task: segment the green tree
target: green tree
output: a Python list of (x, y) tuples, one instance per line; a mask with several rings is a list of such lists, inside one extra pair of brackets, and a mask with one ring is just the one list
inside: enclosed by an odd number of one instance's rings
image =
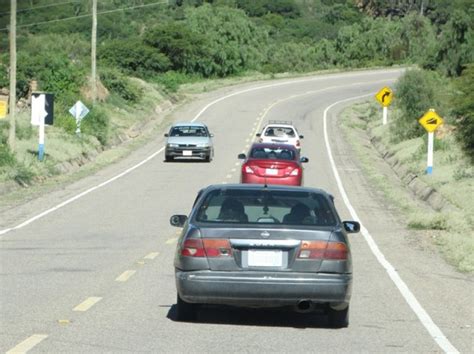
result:
[(437, 58), (439, 68), (445, 75), (452, 76), (459, 76), (466, 64), (472, 61), (474, 50), (474, 44), (472, 40), (473, 32), (473, 18), (465, 13), (460, 11), (456, 11), (448, 22), (442, 28), (442, 33), (441, 31), (439, 50)]
[(267, 42), (267, 32), (257, 27), (245, 14), (242, 10), (225, 7), (213, 7), (209, 5), (204, 5), (197, 8), (189, 8), (185, 10), (186, 18), (186, 24), (193, 33), (206, 37), (207, 41), (206, 51), (209, 55), (211, 60), (211, 75), (225, 76), (237, 73), (249, 69), (257, 69), (264, 58)]
[(108, 66), (114, 66), (122, 69), (126, 73), (144, 78), (157, 73), (166, 71), (170, 68), (171, 63), (168, 57), (157, 49), (151, 46), (144, 44), (140, 39), (132, 38), (130, 39), (108, 41), (98, 48), (98, 56), (102, 62)]
[(457, 138), (461, 143), (466, 154), (470, 158), (470, 162), (474, 163), (474, 64), (470, 64), (462, 73), (460, 77), (455, 80), (455, 87), (457, 91), (453, 98), (452, 104), (454, 116), (456, 117), (455, 124), (457, 128), (456, 133)]

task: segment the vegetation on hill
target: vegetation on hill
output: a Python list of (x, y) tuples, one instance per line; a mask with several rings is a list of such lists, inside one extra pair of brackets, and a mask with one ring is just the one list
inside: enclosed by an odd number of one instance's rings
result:
[[(110, 144), (111, 117), (100, 107), (111, 102), (131, 105), (140, 105), (142, 90), (131, 78), (136, 77), (158, 85), (164, 93), (177, 91), (181, 84), (192, 81), (243, 75), (254, 73), (309, 72), (322, 69), (337, 69), (404, 64), (417, 64), (423, 71), (409, 73), (399, 84), (402, 115), (396, 139), (404, 139), (420, 133), (416, 121), (421, 111), (436, 103), (448, 118), (448, 122), (463, 128), (455, 131), (468, 156), (474, 156), (472, 126), (472, 67), (474, 51), (473, 6), (469, 0), (406, 0), (400, 1), (370, 0), (174, 0), (159, 2), (155, 0), (112, 0), (98, 2), (98, 75), (108, 95), (94, 107), (87, 121), (94, 129), (85, 129), (85, 135), (89, 134), (104, 146)], [(74, 135), (74, 123), (67, 110), (79, 99), (91, 107), (87, 86), (90, 73), (91, 0), (62, 2), (48, 0), (18, 1), (17, 24), (17, 95), (19, 99), (27, 97), (31, 80), (36, 80), (40, 91), (55, 92), (55, 127), (69, 134)], [(7, 27), (9, 20), (9, 0), (0, 0), (3, 11), (0, 15), (0, 69), (0, 88), (8, 88), (8, 71), (9, 61)], [(0, 170), (17, 158), (6, 146), (7, 123), (4, 119), (0, 124)]]

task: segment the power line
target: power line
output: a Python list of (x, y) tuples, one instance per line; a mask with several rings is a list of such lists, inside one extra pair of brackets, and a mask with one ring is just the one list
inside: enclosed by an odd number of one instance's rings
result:
[[(85, 15), (80, 15), (72, 17), (46, 21), (29, 24), (16, 26), (18, 27), (16, 28), (23, 28), (50, 23), (53, 23), (63, 21), (78, 19), (92, 16), (92, 14), (83, 14)], [(129, 7), (105, 11), (103, 11), (96, 14), (99, 15), (117, 12), (121, 11), (132, 10), (138, 8), (150, 7), (153, 6), (163, 4), (167, 4), (170, 2), (166, 1), (162, 1), (160, 2), (133, 6)], [(4, 31), (8, 30), (8, 28), (1, 28), (0, 31)]]
[[(20, 9), (17, 10), (17, 13), (22, 12), (34, 11), (34, 10), (46, 8), (55, 6), (59, 6), (73, 3), (77, 3), (81, 0), (73, 0), (75, 1), (70, 1), (66, 2), (49, 4), (45, 5), (32, 7), (28, 8)], [(3, 15), (8, 14), (11, 12), (9, 11), (5, 12), (2, 12), (1, 11), (0, 16)]]

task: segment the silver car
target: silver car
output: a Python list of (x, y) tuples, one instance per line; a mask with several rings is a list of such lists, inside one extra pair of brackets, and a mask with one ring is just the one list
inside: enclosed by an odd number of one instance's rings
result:
[(209, 131), (207, 126), (202, 123), (195, 123), (188, 122), (184, 123), (177, 123), (171, 127), (169, 133), (165, 134), (166, 139), (165, 156), (165, 160), (169, 162), (175, 159), (200, 159), (210, 162), (214, 156), (214, 148), (212, 139), (213, 135)]
[(359, 232), (360, 224), (354, 221), (340, 221), (331, 196), (320, 189), (288, 186), (241, 184), (212, 185), (200, 191), (189, 216), (183, 215), (173, 215), (170, 220), (171, 225), (183, 228), (177, 247), (174, 264), (177, 293), (177, 319), (185, 321), (194, 320), (199, 304), (216, 304), (249, 307), (278, 307), (289, 306), (300, 312), (324, 311), (327, 315), (330, 327), (344, 327), (348, 325), (348, 315), (352, 284), (352, 266), (350, 248), (347, 234)]

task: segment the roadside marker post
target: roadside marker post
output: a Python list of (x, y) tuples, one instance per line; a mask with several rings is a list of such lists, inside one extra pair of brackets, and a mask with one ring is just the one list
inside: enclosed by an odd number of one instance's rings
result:
[(43, 161), (44, 157), (45, 133), (45, 125), (52, 125), (54, 116), (54, 98), (53, 94), (47, 93), (38, 93), (36, 92), (31, 94), (31, 124), (39, 127), (39, 136), (38, 159), (39, 161)]
[(385, 125), (388, 123), (388, 107), (391, 103), (393, 96), (393, 91), (388, 87), (383, 87), (375, 96), (376, 100), (382, 105), (383, 109), (383, 115), (382, 124)]
[(75, 118), (76, 122), (76, 133), (79, 137), (81, 135), (81, 131), (80, 127), (82, 119), (91, 111), (80, 101), (77, 101), (70, 109), (69, 111), (71, 115)]
[(426, 174), (431, 175), (433, 172), (433, 167), (434, 145), (434, 133), (438, 128), (438, 127), (444, 123), (444, 119), (436, 113), (434, 109), (429, 109), (418, 121), (428, 133), (428, 144), (427, 159), (427, 163)]

